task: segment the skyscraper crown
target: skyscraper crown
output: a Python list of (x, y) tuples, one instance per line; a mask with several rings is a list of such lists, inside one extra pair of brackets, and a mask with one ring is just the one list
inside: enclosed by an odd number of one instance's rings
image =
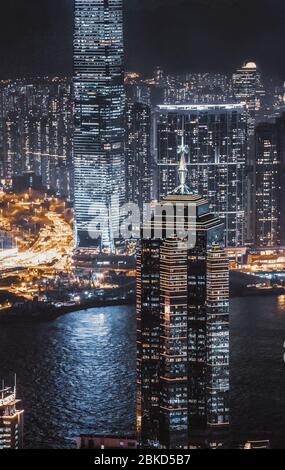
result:
[(181, 146), (178, 149), (178, 154), (180, 154), (180, 160), (178, 170), (180, 185), (174, 190), (174, 194), (186, 195), (191, 193), (189, 188), (186, 183), (187, 179), (188, 170), (187, 167), (185, 155), (189, 154), (189, 147), (185, 145), (184, 140), (184, 136), (183, 134)]

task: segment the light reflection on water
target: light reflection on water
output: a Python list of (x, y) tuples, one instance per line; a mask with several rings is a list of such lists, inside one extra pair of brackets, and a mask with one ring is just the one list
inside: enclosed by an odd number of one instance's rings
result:
[(0, 364), (5, 360), (2, 374), (7, 374), (9, 370), (18, 372), (19, 395), (23, 399), (26, 412), (25, 419), (25, 439), (27, 447), (73, 447), (75, 437), (81, 433), (106, 432), (133, 430), (135, 409), (135, 317), (133, 307), (124, 306), (108, 308), (96, 309), (69, 314), (52, 323), (20, 326), (7, 326), (0, 329)]
[[(73, 447), (76, 436), (82, 433), (105, 433), (133, 431), (135, 424), (135, 396), (136, 318), (134, 306), (123, 306), (88, 310), (67, 315), (54, 322), (44, 324), (0, 326), (0, 375), (7, 375), (9, 371), (18, 372), (19, 396), (23, 399), (25, 410), (25, 441), (27, 447), (38, 448)], [(285, 304), (282, 299), (274, 297), (249, 297), (231, 300), (231, 406), (233, 430), (241, 439), (259, 436), (270, 438), (278, 445), (285, 447), (285, 365), (283, 361), (285, 334)]]

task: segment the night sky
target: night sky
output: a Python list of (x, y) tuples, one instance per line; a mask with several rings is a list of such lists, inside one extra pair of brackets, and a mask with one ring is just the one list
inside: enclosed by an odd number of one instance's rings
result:
[[(126, 65), (129, 69), (149, 72), (155, 64), (159, 64), (169, 72), (182, 71), (230, 71), (246, 60), (255, 60), (265, 73), (285, 79), (284, 47), (285, 43), (285, 0), (125, 0)], [(72, 65), (73, 0), (1, 0), (0, 52), (0, 77), (4, 78), (29, 75), (72, 75)]]

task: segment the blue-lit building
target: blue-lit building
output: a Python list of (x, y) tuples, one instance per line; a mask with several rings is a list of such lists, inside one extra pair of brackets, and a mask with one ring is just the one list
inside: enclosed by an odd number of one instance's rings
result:
[(124, 109), (125, 103), (123, 73), (123, 0), (75, 0), (74, 59), (75, 124), (74, 147), (76, 239), (78, 247), (98, 246), (103, 249), (113, 250), (119, 216), (119, 205), (124, 202), (125, 196), (124, 130)]

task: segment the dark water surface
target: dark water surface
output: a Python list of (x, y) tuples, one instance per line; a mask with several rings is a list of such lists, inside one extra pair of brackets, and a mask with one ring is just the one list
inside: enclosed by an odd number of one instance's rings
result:
[[(76, 436), (83, 433), (105, 433), (134, 431), (135, 417), (135, 354), (136, 324), (134, 307), (123, 306), (94, 309), (69, 314), (51, 323), (41, 324), (0, 326), (0, 377), (12, 371), (18, 374), (18, 396), (22, 398), (25, 411), (25, 446), (31, 448), (74, 448)], [(246, 297), (232, 300), (231, 311), (231, 394), (232, 426), (237, 439), (256, 438), (270, 438), (274, 446), (285, 447), (285, 365), (283, 361), (285, 334), (285, 297)]]

